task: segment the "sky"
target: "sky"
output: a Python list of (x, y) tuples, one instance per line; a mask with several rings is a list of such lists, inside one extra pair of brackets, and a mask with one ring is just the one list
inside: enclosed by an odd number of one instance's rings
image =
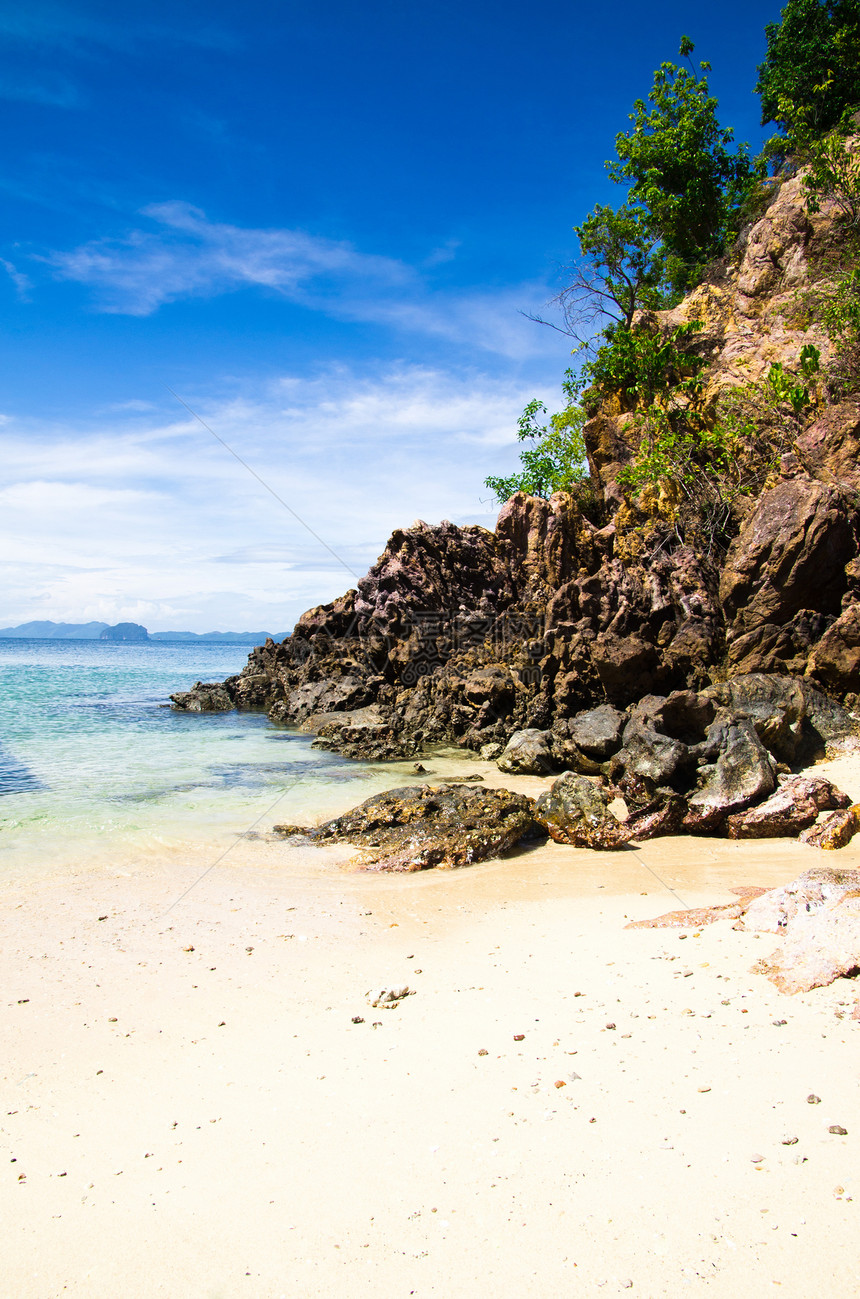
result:
[(682, 33), (710, 63), (722, 121), (756, 149), (763, 137), (753, 86), (778, 3), (599, 5), (471, 0), (353, 0), (61, 3), (0, 1), (0, 110), (5, 123), (0, 212), (0, 308), (5, 319), (5, 363), (0, 370), (0, 627), (35, 619), (137, 621), (152, 630), (287, 630), (301, 611), (343, 593), (375, 562), (392, 530), (419, 519), (493, 525), (496, 511), (483, 479), (517, 467), (516, 419), (534, 396), (557, 408), (572, 341), (528, 319), (558, 292), (577, 250), (572, 228), (597, 204), (623, 200), (603, 169), (635, 99), (646, 96), (658, 63), (676, 58)]

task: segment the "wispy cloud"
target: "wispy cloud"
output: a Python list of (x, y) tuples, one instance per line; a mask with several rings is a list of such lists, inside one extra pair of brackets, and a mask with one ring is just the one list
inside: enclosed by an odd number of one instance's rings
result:
[(141, 212), (148, 221), (120, 238), (92, 240), (69, 251), (54, 251), (41, 258), (59, 278), (84, 285), (95, 292), (98, 311), (147, 317), (168, 303), (190, 298), (207, 298), (253, 286), (341, 320), (377, 324), (391, 329), (434, 336), (511, 357), (537, 354), (546, 347), (534, 326), (520, 312), (543, 302), (551, 292), (544, 283), (526, 283), (494, 291), (459, 289), (435, 290), (427, 277), (432, 265), (454, 256), (453, 247), (430, 257), (420, 269), (393, 257), (363, 252), (353, 245), (289, 228), (251, 228), (210, 221), (202, 210), (179, 200), (150, 205)]
[[(282, 631), (306, 607), (333, 598), (353, 583), (343, 567), (194, 421), (178, 408), (152, 412), (142, 397), (131, 397), (125, 411), (105, 412), (83, 425), (8, 422), (4, 429), (4, 486), (0, 496), (0, 627), (39, 617), (69, 620), (129, 618), (159, 628), (202, 630), (256, 626)], [(186, 391), (185, 398), (347, 564), (360, 575), (376, 559), (392, 529), (418, 518), (493, 521), (483, 477), (513, 467), (516, 417), (529, 397), (547, 394), (511, 380), (404, 365), (364, 378), (343, 367), (310, 378), (284, 374), (267, 385), (216, 397)]]
[(408, 267), (394, 259), (360, 253), (348, 243), (323, 239), (300, 230), (246, 228), (208, 221), (204, 213), (190, 204), (175, 201), (151, 205), (142, 211), (157, 228), (137, 229), (121, 240), (94, 240), (69, 252), (55, 252), (44, 258), (62, 278), (77, 281), (97, 290), (102, 311), (144, 316), (179, 298), (213, 296), (251, 285), (275, 291), (296, 302), (307, 301), (312, 284), (318, 293), (325, 292), (325, 280), (335, 280), (341, 292), (351, 285), (399, 287), (413, 276)]
[(29, 301), (29, 292), (32, 286), (29, 277), (23, 273), (19, 271), (15, 264), (8, 260), (0, 258), (0, 265), (10, 278), (20, 298), (25, 301)]

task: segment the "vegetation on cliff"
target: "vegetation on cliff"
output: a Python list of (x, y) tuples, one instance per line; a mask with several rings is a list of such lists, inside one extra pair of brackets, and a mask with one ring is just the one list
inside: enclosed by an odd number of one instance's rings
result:
[[(706, 63), (692, 66), (693, 43), (684, 36), (679, 50), (688, 67), (665, 62), (657, 71), (647, 100), (634, 103), (631, 131), (616, 136), (616, 158), (606, 164), (612, 179), (627, 186), (626, 200), (617, 210), (599, 205), (576, 231), (582, 256), (558, 299), (563, 324), (584, 357), (577, 377), (569, 370), (565, 386), (568, 404), (541, 429), (529, 415), (543, 406), (531, 402), (519, 426), (530, 437), (520, 473), (486, 480), (501, 502), (518, 490), (548, 497), (556, 490), (595, 491), (583, 465), (588, 417), (630, 415), (624, 434), (633, 449), (615, 479), (634, 509), (659, 499), (677, 526), (678, 537), (710, 550), (726, 548), (744, 518), (743, 500), (757, 493), (824, 403), (850, 395), (860, 384), (860, 151), (850, 133), (860, 96), (860, 0), (788, 0), (780, 22), (767, 25), (768, 52), (757, 73), (763, 124), (774, 122), (777, 133), (754, 162), (718, 119), (718, 102), (709, 92)], [(800, 338), (794, 356), (773, 358), (767, 371), (718, 393), (707, 383), (709, 362), (702, 321), (688, 311), (679, 323), (669, 313), (703, 285), (721, 286), (742, 261), (752, 225), (773, 203), (782, 184), (799, 174), (805, 210), (810, 217), (826, 212), (831, 218), (828, 249), (793, 310), (796, 319), (820, 326), (817, 337)], [(820, 334), (828, 342), (826, 367), (821, 367)], [(778, 167), (778, 176), (766, 180), (768, 162)]]
[[(651, 109), (638, 105), (617, 162), (628, 183), (627, 201), (617, 210), (598, 208), (580, 229), (584, 277), (564, 307), (583, 303), (601, 331), (564, 381), (562, 409), (548, 417), (542, 402), (530, 402), (520, 422), (522, 473), (490, 481), (503, 503), (495, 529), (418, 524), (394, 532), (376, 565), (342, 598), (304, 614), (284, 644), (259, 647), (240, 676), (173, 697), (180, 709), (265, 708), (272, 720), (314, 730), (320, 743), (353, 757), (400, 758), (449, 742), (498, 758), (503, 770), (566, 769), (611, 780), (640, 819), (636, 833), (721, 832), (731, 818), (757, 805), (768, 824), (787, 824), (777, 779), (857, 728), (845, 708), (860, 707), (860, 255), (851, 213), (808, 163), (787, 164), (769, 180), (719, 125), (704, 73), (666, 65), (656, 76)], [(669, 146), (677, 106), (713, 166), (698, 173), (722, 187), (707, 228), (678, 225), (689, 195), (647, 189), (651, 161)], [(838, 136), (845, 159), (856, 158), (854, 137)]]

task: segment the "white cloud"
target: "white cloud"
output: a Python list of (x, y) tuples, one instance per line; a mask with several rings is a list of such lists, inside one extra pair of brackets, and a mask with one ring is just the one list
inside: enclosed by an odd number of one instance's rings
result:
[(434, 291), (423, 272), (455, 255), (453, 246), (429, 257), (420, 270), (392, 257), (360, 252), (351, 243), (326, 239), (301, 230), (249, 228), (210, 221), (201, 210), (178, 200), (147, 206), (141, 214), (151, 223), (117, 239), (97, 239), (67, 251), (54, 251), (39, 259), (51, 266), (58, 277), (82, 284), (95, 291), (97, 309), (107, 313), (149, 316), (167, 303), (187, 298), (211, 297), (252, 286), (276, 294), (307, 308), (342, 320), (380, 324), (396, 330), (433, 336), (516, 359), (540, 354), (547, 347), (533, 323), (523, 318), (522, 310), (538, 308), (553, 292), (545, 283), (527, 282), (495, 291), (459, 290)]
[(208, 221), (204, 213), (187, 203), (175, 201), (151, 205), (142, 211), (157, 228), (131, 231), (123, 240), (94, 240), (69, 252), (54, 252), (44, 259), (64, 278), (86, 284), (99, 291), (102, 311), (145, 316), (177, 298), (212, 296), (250, 285), (274, 290), (295, 301), (305, 301), (311, 284), (334, 276), (342, 289), (355, 281), (374, 288), (402, 285), (413, 275), (405, 265), (393, 259), (360, 253), (347, 243), (312, 236), (300, 230), (246, 228)]
[[(4, 486), (0, 496), (0, 627), (33, 619), (139, 621), (153, 629), (286, 629), (304, 608), (333, 598), (355, 583), (380, 553), (391, 531), (417, 518), (489, 521), (484, 476), (513, 469), (516, 418), (529, 397), (553, 395), (511, 380), (403, 366), (370, 378), (339, 368), (308, 379), (290, 375), (273, 379), (264, 390), (207, 400), (192, 392), (181, 395), (305, 522), (286, 510), (195, 420), (180, 410), (153, 415), (132, 395), (125, 411), (100, 414), (84, 427), (9, 421), (4, 430)], [(307, 527), (340, 557), (340, 564)]]

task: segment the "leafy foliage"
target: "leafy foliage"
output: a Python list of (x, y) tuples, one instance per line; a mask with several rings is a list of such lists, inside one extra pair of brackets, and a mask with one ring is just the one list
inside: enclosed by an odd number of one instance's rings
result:
[(501, 505), (518, 491), (548, 499), (553, 492), (570, 490), (587, 480), (587, 465), (582, 429), (586, 416), (578, 400), (584, 384), (569, 369), (562, 387), (567, 400), (562, 410), (551, 415), (547, 424), (539, 424), (539, 417), (547, 413), (547, 407), (538, 398), (528, 403), (518, 421), (518, 441), (530, 444), (520, 453), (521, 472), (507, 477), (490, 476), (485, 481)]
[[(733, 130), (720, 126), (717, 116), (718, 100), (710, 94), (707, 75), (711, 65), (702, 61), (697, 71), (666, 62), (656, 71), (647, 102), (636, 100), (631, 118), (633, 130), (616, 136), (617, 161), (608, 164), (609, 173), (616, 182), (629, 185), (630, 200), (646, 212), (648, 226), (661, 239), (667, 279), (674, 292), (683, 293), (699, 279), (705, 264), (722, 253), (729, 237), (737, 231), (739, 209), (759, 176), (756, 166), (750, 159), (745, 144), (732, 151)], [(689, 58), (695, 46), (686, 36), (680, 46), (680, 56)]]
[(838, 125), (846, 110), (860, 104), (860, 0), (789, 0), (781, 14), (781, 21), (768, 24), (765, 29), (768, 47), (765, 59), (758, 69), (757, 93), (761, 96), (762, 124), (775, 123), (791, 145), (798, 117), (818, 136)]
[(820, 212), (823, 201), (832, 201), (850, 224), (860, 227), (860, 155), (854, 145), (845, 138), (845, 123), (820, 138), (811, 140), (803, 151), (803, 161), (807, 163), (803, 184), (808, 210), (813, 213)]
[[(574, 228), (579, 240), (581, 258), (568, 272), (569, 282), (552, 302), (561, 309), (563, 323), (560, 330), (576, 339), (579, 348), (590, 349), (595, 324), (629, 328), (638, 310), (659, 310), (669, 303), (665, 278), (665, 259), (659, 239), (644, 208), (626, 204), (617, 209), (599, 204), (580, 226)], [(534, 316), (541, 323), (551, 323)]]
[(676, 327), (667, 337), (641, 323), (637, 328), (618, 328), (608, 333), (607, 343), (599, 349), (594, 359), (584, 364), (583, 371), (601, 393), (615, 393), (626, 407), (659, 403), (670, 394), (673, 401), (682, 396), (689, 399), (697, 397), (701, 387), (698, 376), (704, 361), (677, 345), (700, 329), (699, 321)]
[(695, 540), (704, 550), (722, 549), (730, 538), (738, 498), (760, 491), (781, 455), (790, 449), (802, 426), (802, 416), (815, 400), (814, 382), (820, 368), (819, 350), (809, 344), (801, 350), (797, 372), (788, 371), (781, 363), (773, 363), (764, 380), (733, 389), (722, 397), (715, 420), (693, 403), (679, 401), (673, 392), (661, 404), (646, 407), (635, 415), (634, 426), (639, 442), (635, 458), (619, 475), (619, 481), (640, 503), (655, 499), (655, 491), (671, 504), (669, 512), (681, 541)]

